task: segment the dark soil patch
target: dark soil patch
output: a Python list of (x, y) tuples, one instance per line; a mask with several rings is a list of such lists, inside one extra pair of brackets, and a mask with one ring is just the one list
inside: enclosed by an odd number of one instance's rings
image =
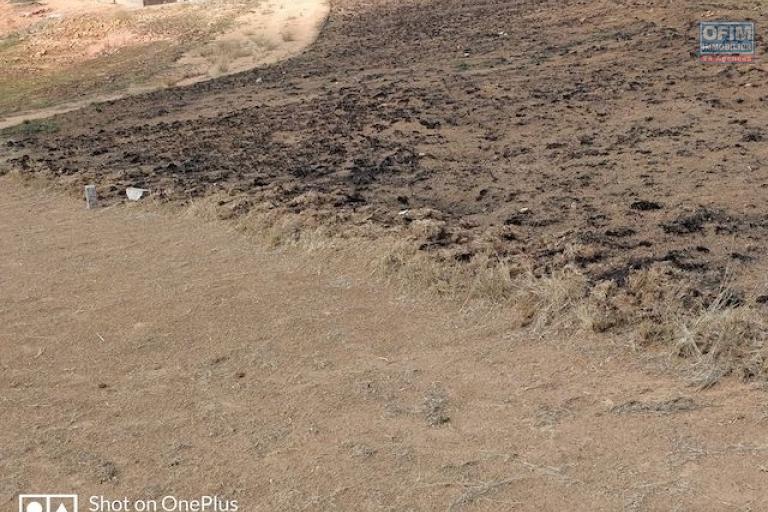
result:
[[(462, 262), (481, 250), (500, 258), (527, 258), (541, 274), (575, 262), (594, 279), (613, 276), (621, 283), (627, 269), (670, 263), (696, 280), (718, 286), (726, 268), (739, 265), (732, 278), (737, 286), (748, 286), (751, 273), (765, 265), (763, 255), (767, 240), (768, 147), (748, 142), (763, 136), (757, 128), (734, 129), (733, 118), (749, 128), (767, 125), (768, 82), (761, 67), (703, 65), (690, 53), (696, 44), (700, 5), (690, 0), (637, 5), (628, 1), (605, 3), (549, 0), (539, 2), (436, 0), (336, 0), (327, 28), (315, 46), (301, 56), (278, 65), (180, 89), (167, 90), (94, 106), (56, 118), (57, 132), (11, 134), (12, 152), (22, 170), (66, 179), (69, 184), (97, 183), (106, 202), (120, 200), (127, 185), (153, 189), (157, 196), (180, 202), (216, 192), (248, 197), (236, 214), (263, 205), (358, 224), (372, 223), (384, 230), (403, 229), (403, 208), (434, 210), (444, 224), (440, 237), (421, 240), (421, 248)], [(722, 18), (768, 20), (734, 3), (717, 7)]]

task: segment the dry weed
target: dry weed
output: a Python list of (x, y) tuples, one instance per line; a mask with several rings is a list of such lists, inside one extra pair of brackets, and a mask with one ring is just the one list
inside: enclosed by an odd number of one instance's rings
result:
[(768, 322), (756, 308), (736, 304), (726, 290), (708, 307), (693, 301), (686, 289), (686, 280), (664, 265), (635, 271), (628, 275), (624, 287), (610, 281), (593, 284), (574, 266), (568, 265), (547, 275), (537, 275), (525, 261), (496, 259), (490, 254), (476, 253), (469, 261), (460, 262), (421, 250), (419, 241), (440, 232), (441, 222), (431, 220), (415, 221), (408, 227), (407, 238), (400, 232), (377, 232), (378, 238), (372, 237), (368, 226), (357, 231), (320, 222), (312, 216), (276, 210), (251, 208), (243, 215), (236, 214), (241, 206), (237, 199), (219, 197), (191, 203), (186, 213), (208, 220), (235, 218), (235, 228), (273, 247), (290, 246), (328, 256), (342, 252), (356, 266), (370, 268), (372, 277), (389, 281), (414, 292), (436, 296), (465, 304), (470, 303), (507, 307), (516, 323), (538, 336), (567, 329), (573, 332), (621, 332), (637, 340), (637, 345), (661, 347), (695, 363), (701, 383), (711, 384), (724, 375), (737, 374), (744, 378), (768, 376), (766, 341), (768, 337)]
[(531, 325), (533, 332), (541, 334), (541, 330), (545, 327), (557, 328), (566, 327), (573, 322), (576, 308), (586, 297), (588, 287), (586, 277), (573, 267), (568, 266), (545, 276), (536, 276), (531, 272), (524, 273), (514, 282), (517, 292), (513, 302), (515, 307), (523, 316), (523, 325)]
[(679, 333), (675, 347), (680, 356), (695, 359), (705, 377), (702, 384), (706, 385), (710, 383), (713, 374), (720, 375), (736, 374), (742, 378), (763, 377), (768, 374), (766, 360), (768, 356), (768, 325), (764, 314), (749, 306), (733, 307), (728, 292), (723, 292), (713, 304), (697, 315), (680, 320)]

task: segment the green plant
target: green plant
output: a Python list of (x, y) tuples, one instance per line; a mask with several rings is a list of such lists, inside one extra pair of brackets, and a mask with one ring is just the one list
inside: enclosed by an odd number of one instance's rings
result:
[(19, 124), (0, 130), (0, 135), (7, 136), (29, 136), (44, 133), (56, 133), (59, 129), (58, 125), (54, 122), (46, 119), (40, 120), (27, 120)]
[(17, 33), (13, 33), (8, 35), (4, 38), (0, 40), (0, 52), (7, 50), (15, 46), (21, 42), (21, 36)]

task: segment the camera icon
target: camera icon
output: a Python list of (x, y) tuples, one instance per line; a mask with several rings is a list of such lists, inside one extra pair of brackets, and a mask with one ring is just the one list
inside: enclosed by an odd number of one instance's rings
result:
[(25, 494), (19, 496), (19, 505), (18, 512), (78, 512), (78, 496), (66, 494)]

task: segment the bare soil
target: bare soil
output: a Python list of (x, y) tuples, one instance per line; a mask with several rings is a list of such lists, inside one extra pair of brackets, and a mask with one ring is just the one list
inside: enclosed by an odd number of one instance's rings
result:
[(334, 510), (573, 511), (764, 510), (768, 505), (765, 483), (768, 460), (765, 387), (728, 381), (700, 393), (666, 374), (656, 360), (625, 356), (600, 340), (568, 337), (536, 339), (509, 327), (504, 310), (468, 310), (402, 293), (399, 289), (373, 282), (353, 251), (339, 252), (332, 258), (289, 250), (268, 250), (230, 231), (230, 222), (205, 222), (144, 203), (86, 211), (81, 201), (8, 175), (0, 180), (0, 430), (0, 500), (3, 510), (16, 510), (15, 495), (28, 491), (54, 491), (135, 499), (173, 495), (188, 499), (211, 493), (238, 502), (244, 511)]
[[(439, 301), (379, 283), (361, 262), (374, 258), (359, 236), (401, 238), (446, 267), (520, 263), (544, 278), (575, 267), (595, 291), (629, 289), (634, 273), (651, 270), (677, 280), (677, 307), (704, 308), (725, 296), (727, 309), (748, 310), (764, 322), (768, 293), (765, 255), (768, 225), (764, 54), (752, 65), (705, 65), (696, 60), (697, 24), (701, 19), (749, 19), (766, 26), (765, 3), (730, 0), (713, 5), (690, 1), (334, 0), (327, 26), (314, 46), (291, 60), (215, 80), (104, 103), (4, 131), (0, 168), (40, 177), (80, 194), (84, 184), (95, 183), (109, 208), (92, 212), (52, 191), (20, 186), (15, 176), (2, 177), (0, 203), (0, 378), (4, 424), (0, 434), (0, 490), (10, 503), (18, 492), (51, 487), (121, 496), (218, 494), (240, 500), (248, 510), (758, 510), (766, 507), (765, 387), (758, 382), (743, 384), (728, 378), (702, 391), (675, 377), (678, 363), (660, 343), (638, 352), (620, 324), (605, 339), (573, 328), (566, 334), (518, 329), (506, 309)], [(309, 256), (286, 248), (268, 251), (230, 230), (254, 212), (336, 229), (339, 252)], [(715, 353), (739, 344), (746, 376), (767, 375), (766, 332), (736, 318), (727, 329), (710, 329)], [(157, 202), (180, 206), (209, 201), (228, 222), (206, 223), (155, 207), (122, 205), (126, 186), (149, 188)], [(624, 297), (653, 330), (668, 298), (653, 294)]]
[(20, 2), (12, 0), (0, 0), (0, 116), (0, 127), (79, 108), (96, 101), (103, 101), (180, 84), (188, 84), (272, 63), (299, 53), (315, 39), (330, 8), (325, 0), (299, 0), (283, 3), (272, 0), (249, 0), (242, 2), (215, 0), (142, 8), (80, 0), (47, 0), (43, 2)]
[(570, 1), (336, 0), (326, 29), (313, 49), (285, 63), (213, 81), (98, 105), (54, 119), (56, 130), (24, 136), (11, 134), (7, 146), (20, 170), (58, 178), (73, 186), (95, 181), (117, 200), (127, 185), (147, 187), (175, 202), (222, 192), (230, 195), (232, 210), (240, 214), (263, 204), (332, 221), (397, 230), (412, 221), (406, 211), (419, 211), (440, 226), (421, 239), (421, 248), (446, 261), (468, 262), (479, 254), (526, 260), (542, 275), (567, 265), (576, 265), (595, 282), (609, 280), (622, 287), (631, 271), (658, 267), (685, 274), (691, 282), (686, 299), (711, 302), (723, 287), (731, 288), (736, 302), (760, 307), (766, 300), (765, 257), (768, 223), (765, 110), (768, 89), (764, 58), (751, 65), (704, 65), (697, 60), (697, 22), (703, 19), (752, 19), (760, 26), (766, 21), (764, 2), (725, 1), (714, 6), (692, 1)]

